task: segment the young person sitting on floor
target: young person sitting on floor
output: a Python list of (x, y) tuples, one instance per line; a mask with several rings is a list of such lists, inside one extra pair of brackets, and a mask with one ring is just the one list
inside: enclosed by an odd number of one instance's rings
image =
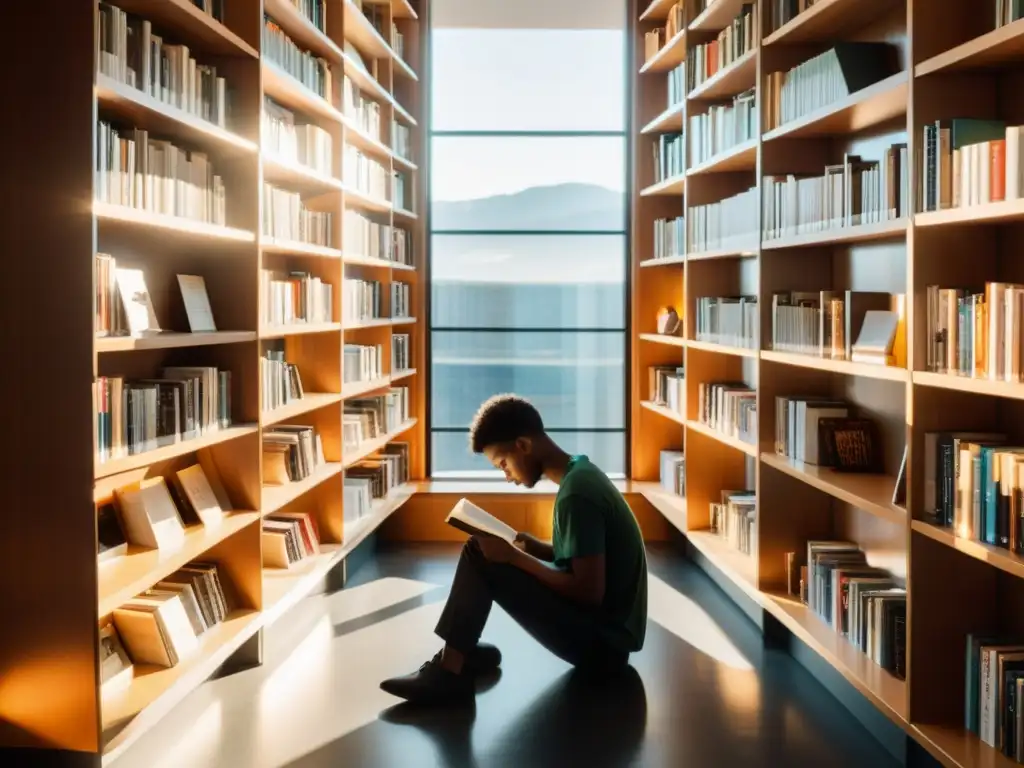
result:
[(493, 603), (497, 603), (544, 647), (576, 668), (601, 669), (625, 665), (631, 652), (639, 651), (644, 644), (647, 615), (647, 568), (645, 548), (637, 521), (622, 495), (602, 471), (584, 455), (570, 456), (546, 434), (541, 416), (528, 401), (513, 395), (498, 395), (483, 403), (473, 422), (470, 436), (473, 452), (483, 454), (512, 482), (532, 488), (543, 476), (559, 485), (553, 508), (553, 540), (549, 543), (519, 532), (514, 545), (494, 536), (471, 537), (463, 548), (449, 596), (435, 631), (446, 645), (414, 674), (382, 681), (382, 690), (407, 700), (426, 703), (456, 702), (474, 696), (474, 675), (497, 669), (502, 658), (499, 649), (479, 641)]

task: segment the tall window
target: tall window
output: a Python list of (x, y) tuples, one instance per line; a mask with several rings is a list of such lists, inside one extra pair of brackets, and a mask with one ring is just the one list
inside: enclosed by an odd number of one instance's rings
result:
[[(626, 472), (626, 236), (625, 13), (628, 4), (618, 0), (562, 0), (559, 5), (576, 6), (579, 12), (554, 14), (533, 2), (435, 0), (432, 36), (431, 209), (431, 469), (434, 477), (494, 475), (490, 463), (468, 451), (468, 426), (479, 404), (494, 393), (513, 392), (528, 397), (541, 411), (546, 424), (566, 451), (585, 454), (612, 475)], [(474, 7), (472, 22), (455, 6)]]

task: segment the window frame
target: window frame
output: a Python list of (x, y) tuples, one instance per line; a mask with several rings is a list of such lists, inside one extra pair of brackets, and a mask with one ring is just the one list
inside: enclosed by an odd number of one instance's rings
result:
[[(428, 194), (423, 213), (425, 304), (424, 347), (426, 358), (421, 364), (424, 383), (425, 441), (425, 465), (428, 478), (434, 480), (433, 434), (469, 433), (469, 428), (433, 427), (433, 411), (432, 340), (434, 331), (455, 330), (469, 332), (496, 330), (515, 334), (521, 329), (457, 328), (434, 328), (432, 306), (433, 280), (432, 242), (435, 235), (456, 236), (603, 235), (623, 237), (625, 242), (624, 297), (624, 321), (622, 329), (601, 329), (602, 333), (623, 333), (623, 365), (624, 377), (623, 428), (551, 428), (550, 433), (622, 434), (624, 443), (624, 464), (622, 478), (631, 478), (632, 441), (633, 337), (633, 219), (635, 138), (633, 134), (634, 121), (632, 105), (635, 91), (631, 64), (635, 55), (635, 28), (631, 12), (631, 2), (622, 2), (624, 45), (621, 65), (624, 79), (623, 121), (621, 130), (475, 130), (435, 129), (431, 85), (433, 81), (433, 20), (426, 25), (424, 56), (426, 113), (425, 148), (426, 157), (425, 184)], [(432, 188), (433, 154), (433, 138), (452, 138), (583, 138), (598, 137), (621, 138), (623, 142), (623, 229), (610, 230), (433, 230), (432, 201), (429, 192)], [(461, 477), (453, 473), (442, 476), (443, 481), (505, 482), (496, 469), (494, 478)], [(551, 328), (560, 333), (573, 333), (595, 329)], [(620, 478), (619, 473), (608, 473), (615, 478)]]

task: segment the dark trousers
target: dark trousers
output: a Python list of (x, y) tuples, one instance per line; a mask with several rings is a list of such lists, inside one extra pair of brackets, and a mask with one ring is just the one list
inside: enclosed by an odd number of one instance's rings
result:
[(512, 565), (494, 563), (487, 560), (472, 539), (463, 547), (450, 594), (435, 631), (449, 646), (463, 653), (470, 653), (479, 641), (493, 603), (497, 603), (535, 639), (556, 656), (577, 667), (592, 668), (624, 665), (629, 655), (609, 646), (600, 633), (602, 618), (600, 612), (561, 596), (527, 573)]

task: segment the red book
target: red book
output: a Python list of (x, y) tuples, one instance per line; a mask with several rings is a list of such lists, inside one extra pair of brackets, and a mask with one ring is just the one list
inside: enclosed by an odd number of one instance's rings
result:
[(1002, 201), (1005, 199), (1006, 183), (1006, 144), (1005, 139), (990, 141), (990, 202)]

